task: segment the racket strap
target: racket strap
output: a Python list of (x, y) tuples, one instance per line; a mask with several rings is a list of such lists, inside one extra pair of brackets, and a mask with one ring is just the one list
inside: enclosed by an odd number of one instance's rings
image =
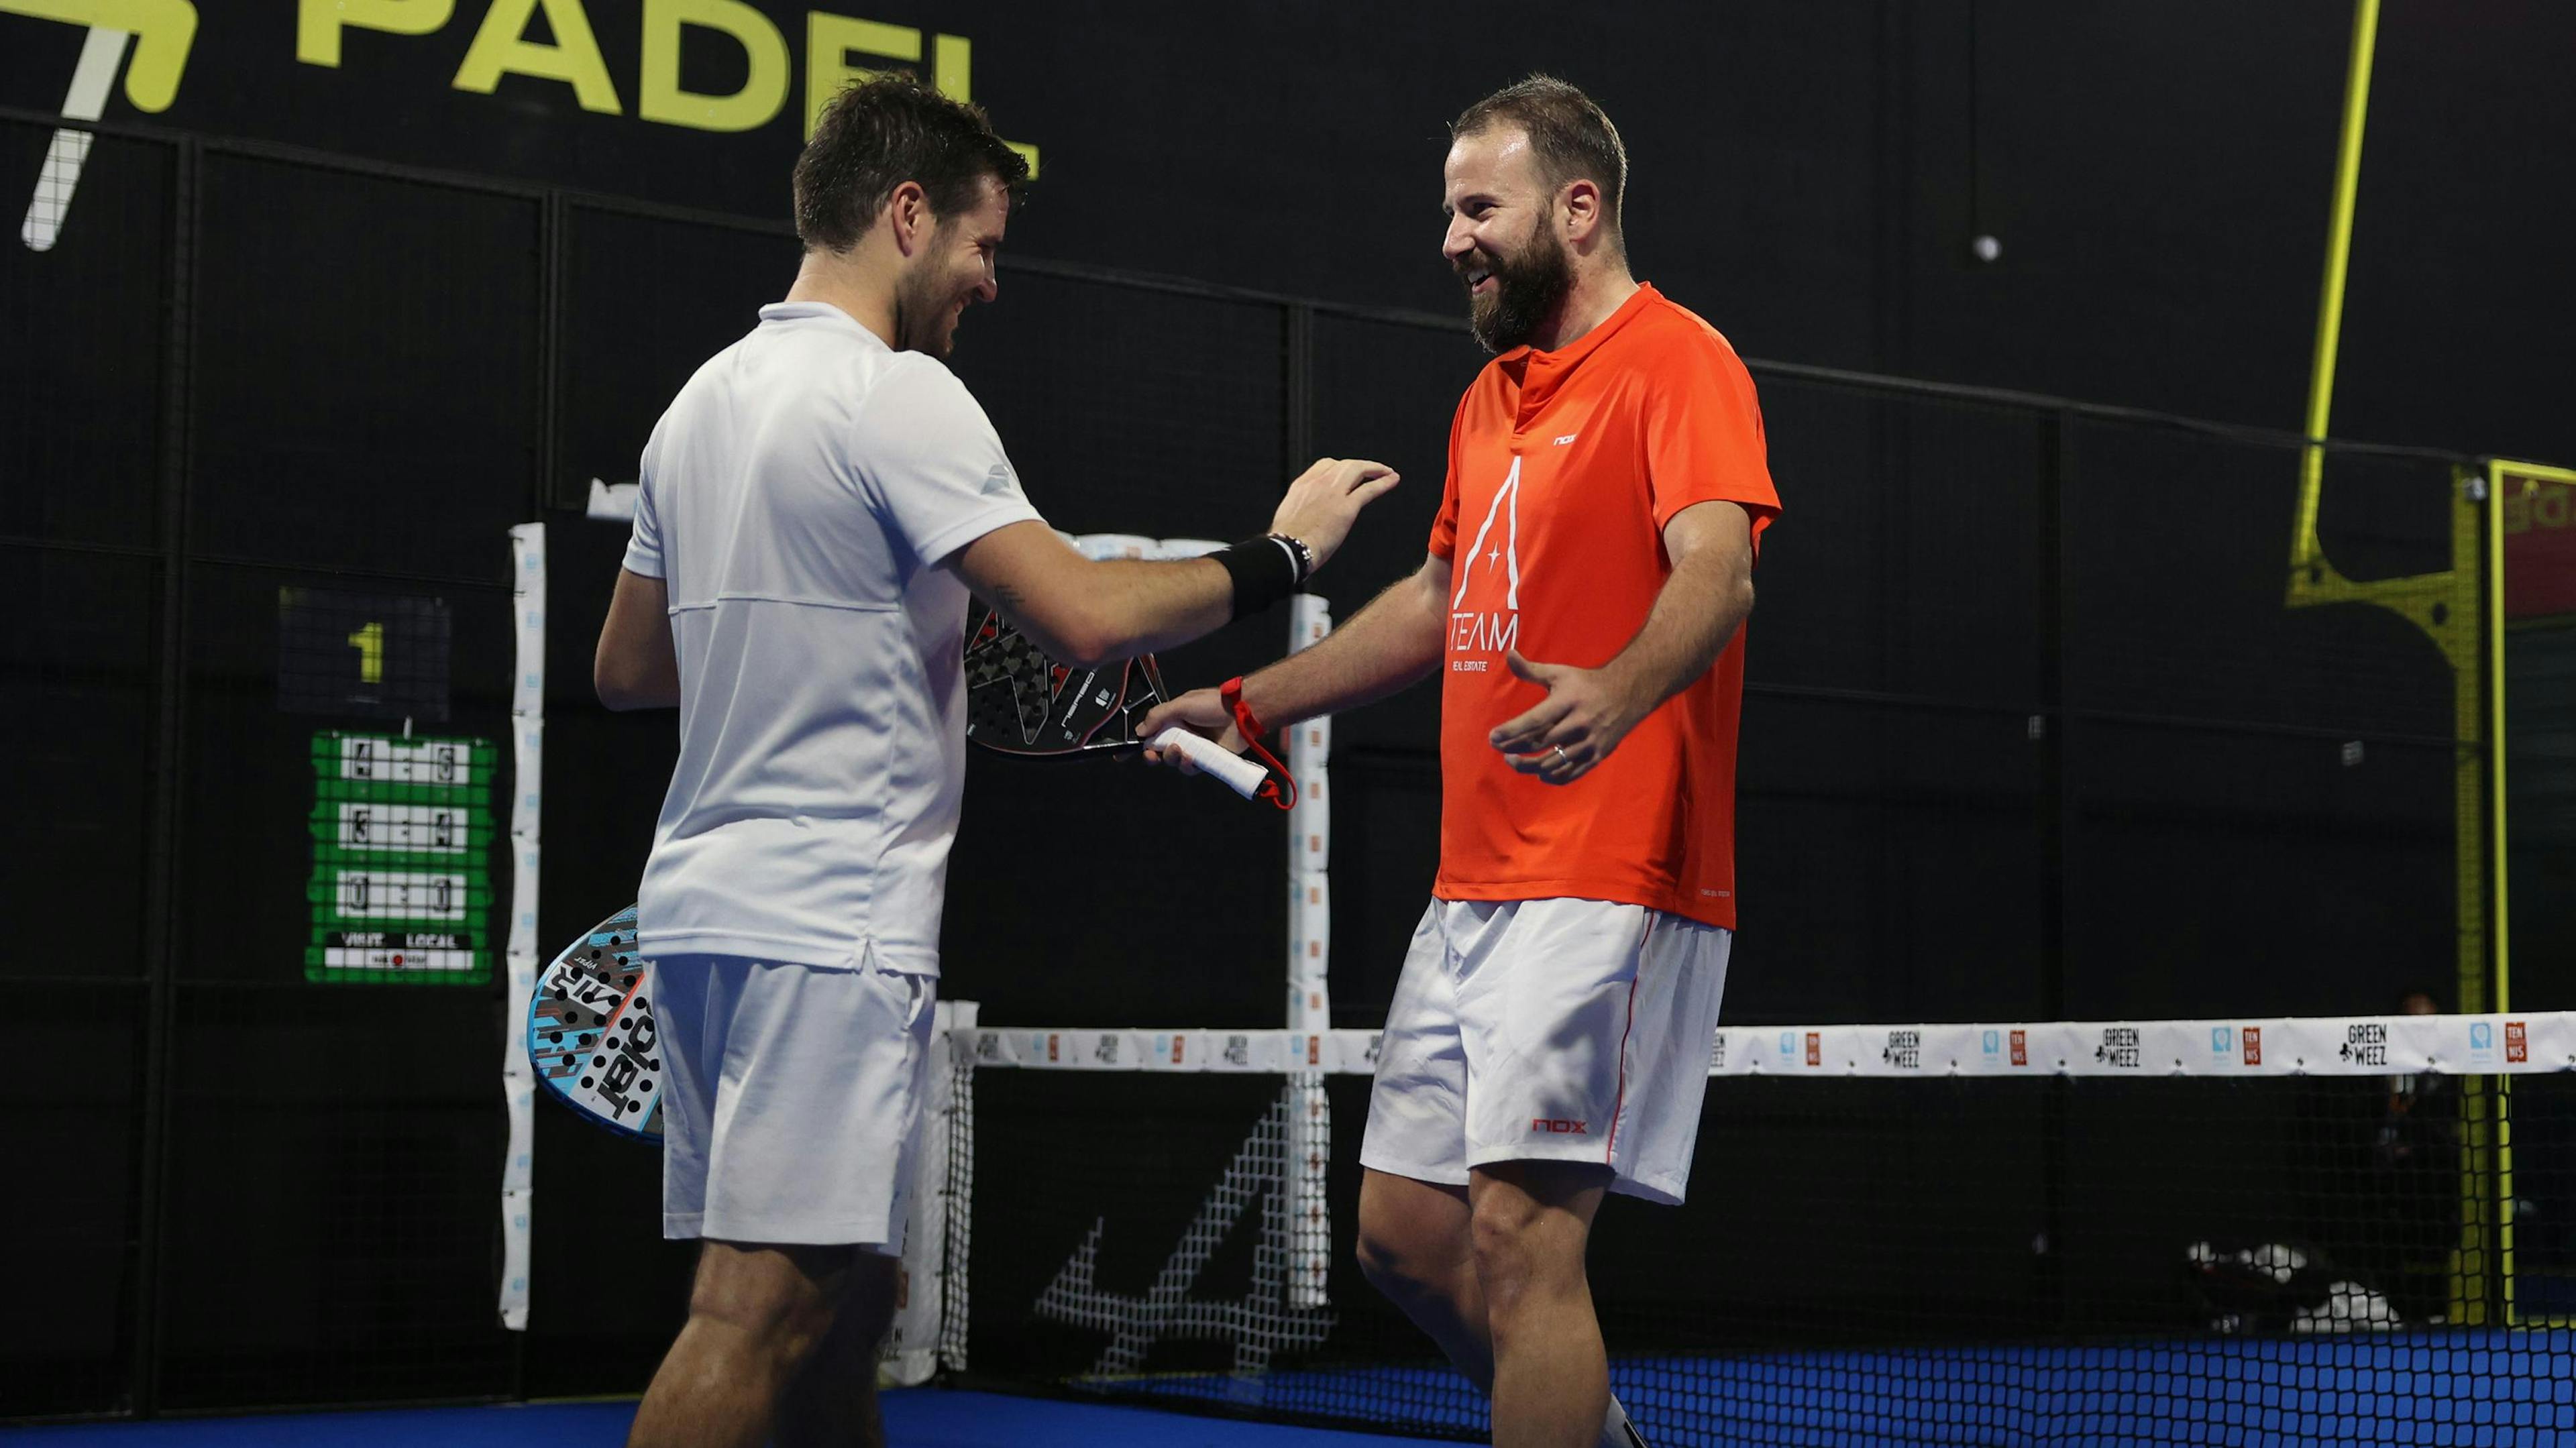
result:
[(1237, 675), (1220, 686), (1221, 700), (1246, 744), (1247, 750), (1267, 768), (1269, 775), (1257, 792), (1280, 810), (1292, 809), (1298, 795), (1296, 781), (1286, 766), (1263, 742), (1266, 730), (1242, 697), (1244, 678)]

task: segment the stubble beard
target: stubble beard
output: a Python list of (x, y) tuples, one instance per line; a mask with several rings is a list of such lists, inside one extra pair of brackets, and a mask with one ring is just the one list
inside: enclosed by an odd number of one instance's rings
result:
[(935, 288), (928, 279), (900, 288), (896, 298), (897, 350), (914, 350), (945, 363), (954, 351), (955, 331), (955, 296)]

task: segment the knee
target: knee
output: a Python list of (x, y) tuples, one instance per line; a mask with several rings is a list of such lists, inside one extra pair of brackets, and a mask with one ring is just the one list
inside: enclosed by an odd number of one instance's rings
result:
[(813, 1280), (793, 1270), (777, 1270), (772, 1264), (736, 1264), (724, 1270), (701, 1270), (693, 1287), (690, 1304), (691, 1322), (723, 1328), (740, 1335), (752, 1349), (787, 1367), (803, 1361), (833, 1326), (834, 1296)]
[(1363, 1277), (1382, 1294), (1400, 1296), (1419, 1289), (1424, 1277), (1421, 1265), (1398, 1237), (1381, 1232), (1372, 1233), (1364, 1217), (1355, 1242), (1355, 1258)]
[(1498, 1333), (1524, 1304), (1547, 1298), (1560, 1289), (1583, 1285), (1582, 1246), (1580, 1235), (1569, 1236), (1554, 1215), (1518, 1194), (1488, 1193), (1477, 1202), (1469, 1224), (1474, 1261), (1489, 1317)]
[(1458, 1246), (1399, 1213), (1375, 1209), (1364, 1197), (1357, 1223), (1355, 1255), (1364, 1278), (1380, 1292), (1392, 1298), (1403, 1299), (1446, 1289), (1460, 1264)]

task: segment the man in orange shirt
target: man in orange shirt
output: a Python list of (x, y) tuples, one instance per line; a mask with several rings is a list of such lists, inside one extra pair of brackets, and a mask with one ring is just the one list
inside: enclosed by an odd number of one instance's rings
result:
[(1451, 429), (1446, 490), (1425, 563), (1316, 647), (1156, 711), (1144, 732), (1182, 722), (1241, 750), (1247, 737), (1380, 698), (1441, 671), (1443, 807), (1440, 870), (1390, 1008), (1362, 1153), (1359, 1253), (1363, 1271), (1493, 1395), (1494, 1443), (1565, 1448), (1643, 1443), (1613, 1398), (1582, 1262), (1589, 1228), (1605, 1190), (1677, 1205), (1685, 1191), (1735, 916), (1732, 834), (1737, 722), (1756, 539), (1778, 510), (1752, 380), (1720, 334), (1630, 275), (1619, 221), (1626, 153), (1606, 115), (1573, 85), (1537, 76), (1478, 101), (1457, 119), (1445, 166), (1446, 258), (1469, 288), (1471, 330), (1495, 356), (1463, 397)]

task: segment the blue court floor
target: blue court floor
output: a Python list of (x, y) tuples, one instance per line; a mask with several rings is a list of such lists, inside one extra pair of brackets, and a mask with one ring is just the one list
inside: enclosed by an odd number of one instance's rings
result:
[[(620, 1448), (636, 1405), (620, 1401), (249, 1417), (185, 1419), (0, 1430), (0, 1442), (18, 1448), (371, 1448)], [(889, 1448), (1112, 1448), (1382, 1448), (1415, 1440), (1247, 1423), (1122, 1407), (927, 1388), (890, 1391), (881, 1398)]]

